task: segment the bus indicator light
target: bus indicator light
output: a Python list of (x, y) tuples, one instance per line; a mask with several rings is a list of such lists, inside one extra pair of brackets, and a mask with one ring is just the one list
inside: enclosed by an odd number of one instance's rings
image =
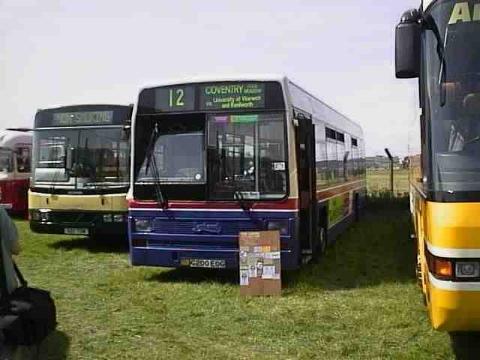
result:
[(453, 268), (451, 262), (445, 259), (433, 258), (431, 262), (432, 266), (431, 265), (431, 270), (434, 275), (445, 278), (451, 278), (453, 275)]
[(427, 252), (428, 266), (431, 273), (436, 277), (444, 279), (452, 279), (454, 275), (453, 270), (453, 266), (451, 261), (447, 259), (435, 257), (435, 256)]
[(450, 261), (442, 259), (435, 259), (435, 273), (443, 277), (452, 277), (453, 273), (452, 265)]

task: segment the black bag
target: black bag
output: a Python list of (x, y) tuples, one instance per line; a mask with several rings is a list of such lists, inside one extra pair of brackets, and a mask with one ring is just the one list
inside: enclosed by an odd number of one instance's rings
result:
[[(2, 299), (0, 301), (0, 329), (3, 333), (6, 345), (22, 345), (26, 346), (40, 344), (56, 327), (56, 308), (53, 300), (48, 291), (29, 287), (15, 263), (14, 264), (15, 270), (22, 286), (5, 296), (6, 290), (5, 281), (3, 283)], [(6, 281), (3, 266), (0, 261), (4, 278)], [(0, 257), (1, 255), (1, 245), (0, 243)]]

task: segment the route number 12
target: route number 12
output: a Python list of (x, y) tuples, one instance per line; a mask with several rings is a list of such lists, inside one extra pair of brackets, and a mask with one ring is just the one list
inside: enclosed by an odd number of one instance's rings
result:
[(182, 107), (185, 105), (184, 100), (184, 90), (182, 89), (170, 89), (169, 92), (169, 106), (172, 107)]

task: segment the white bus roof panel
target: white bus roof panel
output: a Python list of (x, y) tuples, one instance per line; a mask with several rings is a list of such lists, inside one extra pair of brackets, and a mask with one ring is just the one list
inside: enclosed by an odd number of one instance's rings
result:
[(11, 130), (0, 130), (0, 148), (8, 148), (12, 149), (18, 144), (32, 144), (32, 132), (19, 131)]
[(351, 135), (363, 138), (363, 132), (361, 126), (348, 118), (325, 103), (301, 88), (299, 86), (288, 80), (287, 85), (291, 103), (295, 107), (312, 115), (313, 119), (321, 120), (334, 129), (345, 131)]

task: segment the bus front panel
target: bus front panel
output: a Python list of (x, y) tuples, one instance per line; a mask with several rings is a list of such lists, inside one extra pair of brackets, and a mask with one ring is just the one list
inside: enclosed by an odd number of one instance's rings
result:
[(32, 230), (39, 232), (78, 235), (107, 234), (126, 234), (127, 226), (127, 206), (126, 195), (129, 183), (130, 145), (129, 124), (132, 110), (131, 106), (107, 105), (81, 105), (42, 110), (37, 113), (35, 120), (32, 184), (29, 199), (30, 221)]
[(297, 268), (299, 256), (297, 233), (298, 204), (296, 199), (289, 199), (289, 154), (287, 138), (287, 119), (281, 82), (246, 81), (176, 85), (142, 90), (140, 94), (135, 122), (133, 202), (131, 202), (129, 227), (132, 264), (137, 265), (168, 266), (197, 266), (199, 260), (215, 260), (218, 267), (236, 268), (238, 264), (238, 238), (239, 232), (280, 229), (286, 268)]

